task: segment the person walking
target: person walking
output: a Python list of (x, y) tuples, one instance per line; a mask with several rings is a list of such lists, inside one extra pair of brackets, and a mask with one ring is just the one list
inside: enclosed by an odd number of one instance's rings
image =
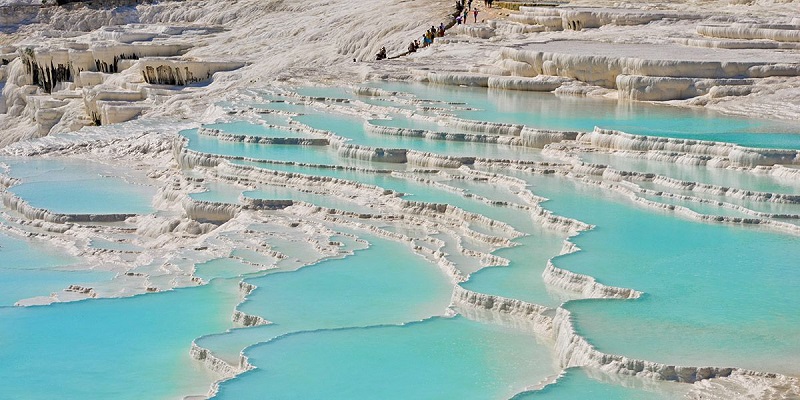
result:
[(477, 22), (477, 17), (479, 12), (476, 6), (473, 11), (474, 21), (476, 24)]

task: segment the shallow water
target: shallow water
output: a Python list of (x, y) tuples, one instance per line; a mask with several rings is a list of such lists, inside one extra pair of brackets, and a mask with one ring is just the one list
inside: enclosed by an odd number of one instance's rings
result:
[(762, 192), (781, 193), (800, 193), (800, 183), (793, 180), (779, 178), (753, 172), (738, 171), (719, 168), (686, 165), (669, 162), (642, 160), (623, 157), (600, 153), (592, 153), (590, 154), (581, 154), (581, 159), (587, 162), (611, 166), (617, 170), (647, 173), (653, 173), (684, 181), (695, 182)]
[(462, 284), (464, 288), (481, 293), (496, 295), (552, 307), (558, 306), (566, 299), (563, 294), (549, 291), (547, 287), (542, 280), (541, 276), (547, 264), (547, 260), (558, 255), (561, 249), (564, 236), (540, 229), (533, 228), (528, 231), (529, 235), (515, 240), (516, 246), (496, 251), (495, 255), (509, 259), (510, 265), (483, 269), (472, 274), (469, 281)]
[(215, 138), (198, 135), (196, 129), (180, 131), (181, 135), (189, 139), (188, 149), (204, 153), (227, 156), (242, 157), (280, 161), (285, 161), (326, 164), (335, 164), (337, 159), (336, 153), (328, 146), (271, 145), (251, 143), (221, 141)]
[(191, 394), (205, 394), (211, 382), (220, 378), (189, 357), (188, 350), (193, 339), (203, 334), (223, 330), (230, 325), (229, 312), (238, 300), (237, 281), (217, 281), (209, 285), (129, 298), (95, 300), (26, 308), (0, 307), (0, 359), (15, 361), (0, 363), (0, 375), (3, 381), (3, 397), (34, 399), (73, 398), (114, 398), (118, 399), (173, 398)]
[(294, 272), (273, 274), (248, 280), (259, 288), (238, 308), (247, 314), (259, 315), (290, 331), (406, 322), (442, 314), (448, 304), (452, 288), (444, 274), (433, 264), (416, 255), (410, 254), (410, 248), (402, 244), (366, 235), (360, 235), (371, 243), (369, 248), (357, 251), (355, 256), (325, 261), (313, 266), (306, 267)]
[(151, 202), (156, 190), (153, 186), (146, 185), (147, 181), (139, 176), (137, 183), (125, 179), (126, 172), (118, 168), (72, 159), (35, 159), (31, 160), (9, 159), (0, 159), (10, 165), (9, 176), (23, 180), (20, 184), (13, 186), (7, 190), (28, 202), (31, 206), (48, 210), (55, 213), (68, 214), (146, 214), (153, 211)]
[(718, 195), (701, 191), (682, 189), (678, 189), (650, 182), (637, 182), (637, 185), (641, 188), (672, 193), (676, 195), (684, 195), (717, 202), (722, 202), (740, 206), (750, 210), (758, 212), (796, 215), (800, 215), (800, 204), (794, 203), (778, 203), (758, 201), (749, 199), (742, 199), (737, 197)]
[[(224, 224), (178, 255), (204, 286), (114, 300), (92, 300), (34, 308), (1, 307), (0, 358), (20, 361), (0, 367), (9, 397), (51, 398), (55, 397), (172, 398), (205, 394), (217, 376), (188, 354), (192, 340), (234, 366), (243, 352), (257, 369), (221, 384), (219, 398), (301, 397), (480, 398), (547, 398), (678, 398), (688, 387), (604, 375), (590, 369), (570, 369), (556, 382), (537, 392), (529, 389), (558, 374), (551, 341), (501, 325), (494, 319), (447, 318), (454, 281), (432, 261), (444, 256), (469, 280), (459, 285), (473, 291), (553, 307), (563, 304), (573, 313), (575, 329), (600, 351), (669, 364), (747, 368), (798, 375), (800, 327), (799, 273), (794, 267), (799, 237), (764, 228), (698, 222), (560, 174), (537, 175), (499, 166), (475, 168), (523, 179), (534, 194), (549, 199), (541, 205), (555, 214), (597, 226), (571, 239), (582, 251), (559, 257), (568, 233), (544, 227), (516, 188), (466, 171), (342, 158), (332, 146), (271, 145), (222, 141), (192, 129), (179, 132), (193, 151), (262, 161), (230, 161), (267, 170), (337, 178), (402, 193), (403, 200), (450, 205), (509, 225), (515, 232), (480, 221), (443, 216), (435, 227), (419, 223), (419, 216), (381, 203), (381, 196), (327, 196), (300, 183), (243, 186), (221, 181), (203, 167), (185, 171), (195, 187), (191, 199), (236, 204), (241, 198), (292, 199), (344, 211), (402, 216), (403, 220), (354, 218), (297, 209), (248, 213), (244, 225)], [(435, 131), (435, 122), (402, 118), (401, 109), (436, 118), (456, 117), (553, 129), (590, 130), (597, 126), (639, 134), (727, 141), (759, 147), (797, 148), (798, 131), (784, 124), (728, 117), (704, 111), (532, 93), (380, 82), (367, 85), (407, 93), (375, 98), (354, 95), (350, 88), (313, 87), (296, 89), (299, 95), (254, 92), (260, 99), (231, 103), (228, 108), (285, 111), (286, 115), (260, 114), (265, 124), (297, 122), (328, 131), (360, 146), (419, 150), (444, 155), (539, 161), (553, 160), (538, 149), (367, 133), (364, 122)], [(102, 202), (148, 214), (155, 189), (141, 183), (137, 172), (70, 160), (3, 158), (8, 175), (24, 182), (10, 189), (38, 207), (90, 213), (111, 212)], [(58, 252), (29, 250), (26, 243), (0, 235), (0, 306), (62, 290), (70, 284), (104, 284), (111, 276), (82, 267)], [(749, 190), (797, 195), (800, 187), (794, 180), (741, 171), (671, 164), (596, 153), (580, 153), (585, 162), (606, 164), (623, 171), (655, 173), (677, 179)], [(643, 291), (639, 300), (579, 300), (581, 295), (545, 285), (541, 276), (550, 258), (558, 267), (597, 278), (600, 283)], [(796, 204), (767, 203), (637, 182), (639, 187), (741, 205), (756, 211), (798, 213)], [(136, 232), (134, 226), (104, 237), (101, 229), (86, 244), (90, 250), (147, 252), (148, 247), (128, 238)], [(254, 123), (252, 114), (247, 121), (234, 119), (205, 126), (232, 133), (281, 137), (304, 134)], [(748, 215), (717, 205), (644, 194), (643, 198), (712, 215)], [(135, 270), (154, 273), (141, 279), (157, 287), (170, 287), (169, 263), (148, 263), (135, 254), (118, 262), (148, 264)], [(228, 330), (233, 309), (269, 320), (273, 324)], [(257, 286), (240, 305), (239, 280)], [(481, 259), (481, 251), (510, 260), (507, 267)], [(398, 241), (375, 236), (376, 229), (409, 237)], [(340, 233), (307, 232), (316, 223)], [(350, 103), (314, 100), (318, 97), (352, 99)], [(508, 239), (516, 246), (498, 249), (497, 242)], [(47, 375), (58, 375), (50, 386), (40, 384)], [(365, 103), (395, 108), (363, 108)]]
[(687, 208), (692, 211), (705, 215), (726, 216), (741, 218), (752, 218), (752, 214), (746, 213), (742, 211), (728, 208), (722, 207), (715, 203), (704, 203), (673, 198), (665, 198), (664, 196), (650, 195), (644, 194), (646, 195), (641, 195), (642, 198), (661, 203), (674, 205)]
[(365, 120), (358, 117), (323, 115), (304, 115), (293, 119), (317, 129), (329, 131), (339, 136), (350, 139), (349, 143), (366, 146), (382, 148), (401, 148), (426, 152), (431, 152), (441, 155), (459, 157), (510, 158), (533, 161), (545, 159), (539, 150), (525, 147), (494, 144), (454, 141), (437, 140), (421, 138), (389, 135), (377, 135), (366, 132), (364, 126)]
[(691, 109), (612, 100), (553, 95), (548, 93), (517, 91), (398, 82), (376, 82), (369, 85), (387, 90), (411, 93), (425, 99), (447, 102), (456, 99), (477, 110), (462, 110), (454, 112), (457, 116), (472, 120), (522, 124), (537, 128), (564, 130), (591, 131), (596, 127), (619, 130), (629, 133), (655, 136), (729, 142), (749, 147), (768, 148), (800, 149), (797, 127), (790, 123), (727, 116), (701, 108)]
[(215, 183), (206, 184), (206, 190), (202, 192), (192, 193), (188, 196), (193, 200), (233, 204), (239, 204), (239, 200), (241, 195), (246, 189), (227, 184), (213, 182)]
[(295, 271), (275, 273), (251, 279), (247, 282), (258, 287), (238, 309), (247, 314), (260, 316), (272, 322), (272, 325), (233, 331), (229, 334), (204, 338), (198, 341), (199, 345), (209, 348), (226, 359), (236, 359), (244, 345), (265, 341), (286, 333), (310, 330), (403, 323), (418, 320), (445, 313), (452, 289), (447, 277), (437, 266), (410, 252), (410, 248), (403, 244), (367, 235), (359, 235), (370, 241), (370, 247), (345, 258), (327, 260)]
[(583, 251), (557, 258), (554, 263), (559, 267), (596, 277), (602, 283), (645, 291), (643, 298), (633, 301), (592, 300), (570, 303), (566, 307), (574, 312), (577, 330), (602, 351), (671, 364), (733, 366), (795, 374), (800, 372), (794, 360), (800, 357), (800, 343), (792, 339), (800, 335), (800, 293), (793, 289), (800, 281), (793, 255), (800, 246), (800, 238), (760, 230), (694, 222), (633, 206), (620, 196), (605, 194), (601, 190), (561, 179), (532, 177), (533, 191), (550, 199), (543, 206), (557, 213), (598, 225), (595, 229), (572, 239)]
[(53, 292), (58, 292), (72, 285), (88, 285), (109, 280), (115, 274), (101, 271), (82, 271), (70, 270), (70, 266), (78, 262), (78, 258), (64, 254), (62, 250), (39, 241), (31, 242), (1, 234), (0, 235), (0, 295), (0, 306), (9, 306), (20, 300), (40, 296), (48, 296)]
[[(329, 330), (288, 335), (259, 346), (249, 351), (250, 361), (261, 367), (221, 386), (217, 399), (262, 398), (264, 391), (277, 398), (318, 398), (341, 399), (366, 398), (506, 398), (554, 374), (556, 370), (548, 361), (549, 351), (529, 333), (470, 321), (462, 317), (449, 318), (435, 318), (402, 326), (381, 326), (355, 329)], [(308, 384), (308, 377), (313, 377), (313, 384)]]
[[(491, 205), (479, 199), (467, 197), (460, 193), (412, 179), (389, 174), (337, 169), (308, 167), (304, 166), (273, 164), (262, 164), (261, 167), (280, 171), (330, 177), (365, 183), (404, 194), (403, 199), (413, 201), (453, 205), (466, 211), (484, 215), (498, 221), (505, 222), (513, 225), (522, 216), (526, 216), (525, 212), (508, 207)], [(299, 193), (291, 190), (292, 194), (288, 193), (283, 196), (295, 196), (299, 200), (306, 199), (315, 204), (326, 201), (332, 206), (343, 205), (348, 207), (348, 211), (363, 211), (368, 210), (363, 207), (351, 209), (347, 202), (342, 203), (332, 199), (322, 200), (306, 193)], [(272, 194), (263, 198), (282, 198), (273, 189), (269, 189)]]

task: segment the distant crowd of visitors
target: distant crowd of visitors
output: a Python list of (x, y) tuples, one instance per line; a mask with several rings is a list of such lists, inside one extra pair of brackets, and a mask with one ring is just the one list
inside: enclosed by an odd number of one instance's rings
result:
[[(444, 36), (447, 28), (442, 22), (437, 29), (434, 25), (424, 33), (420, 39), (413, 40), (408, 46), (407, 53), (415, 52), (421, 47), (426, 47), (434, 43), (435, 39)], [(469, 15), (472, 14), (474, 23), (477, 23), (477, 19), (479, 12), (477, 7), (472, 7), (473, 0), (456, 0), (455, 24), (459, 25), (463, 24), (467, 24)], [(382, 60), (387, 58), (386, 47), (382, 47), (376, 55), (376, 60)], [(484, 6), (491, 8), (493, 0), (484, 0)]]

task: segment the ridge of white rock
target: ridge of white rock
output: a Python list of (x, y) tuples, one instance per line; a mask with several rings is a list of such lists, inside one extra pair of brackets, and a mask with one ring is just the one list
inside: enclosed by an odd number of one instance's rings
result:
[(732, 164), (751, 167), (761, 165), (770, 166), (776, 164), (786, 164), (793, 165), (800, 164), (800, 153), (795, 150), (784, 150), (748, 148), (729, 143), (684, 139), (664, 138), (630, 134), (618, 131), (596, 128), (591, 132), (578, 134), (576, 140), (595, 147), (619, 150), (648, 151), (654, 150), (686, 153), (705, 156), (720, 157), (728, 159)]
[[(212, 137), (225, 141), (264, 144), (279, 144), (292, 145), (315, 146), (324, 146), (330, 144), (330, 139), (326, 138), (287, 137), (274, 137), (254, 135), (226, 132), (222, 130), (202, 127), (197, 130), (197, 134)], [(281, 127), (281, 129), (285, 129), (290, 132), (294, 131), (299, 132), (305, 132), (304, 130), (288, 127), (285, 128)], [(275, 126), (270, 127), (275, 128)]]
[(380, 135), (388, 135), (414, 137), (436, 140), (463, 141), (468, 142), (491, 143), (510, 145), (516, 145), (521, 143), (520, 138), (497, 135), (474, 134), (462, 133), (453, 133), (418, 129), (400, 128), (376, 125), (367, 121), (364, 126), (367, 132)]
[[(248, 370), (253, 369), (253, 366), (248, 363), (243, 366), (234, 366), (216, 356), (209, 350), (201, 347), (193, 341), (189, 353), (191, 358), (202, 362), (206, 368), (221, 375), (223, 378), (232, 378)], [(209, 394), (212, 395), (217, 391), (212, 388)]]
[(643, 293), (632, 289), (613, 287), (598, 283), (593, 277), (581, 274), (574, 273), (554, 266), (550, 260), (542, 274), (543, 280), (549, 285), (564, 290), (580, 294), (586, 298), (609, 298), (632, 299), (639, 298)]
[(135, 214), (69, 214), (55, 213), (45, 209), (38, 208), (31, 206), (28, 202), (8, 191), (3, 191), (2, 194), (4, 206), (21, 214), (27, 219), (36, 220), (42, 220), (47, 222), (56, 223), (101, 222), (120, 222), (137, 215)]
[(459, 285), (455, 285), (452, 296), (451, 305), (457, 307), (459, 312), (469, 315), (467, 309), (474, 309), (482, 311), (488, 311), (488, 314), (494, 314), (509, 315), (519, 319), (528, 320), (533, 323), (533, 328), (536, 333), (546, 337), (554, 337), (552, 313), (556, 310), (547, 307), (519, 300), (484, 294), (468, 290)]
[(781, 42), (800, 42), (800, 25), (781, 25), (775, 26), (754, 24), (737, 23), (729, 25), (722, 25), (702, 24), (697, 26), (697, 33), (701, 35), (715, 38), (738, 39), (744, 39), (748, 40), (759, 39), (766, 39)]
[(571, 313), (565, 309), (558, 308), (553, 319), (555, 335), (557, 358), (563, 368), (578, 366), (595, 367), (607, 372), (664, 380), (691, 383), (702, 380), (729, 376), (735, 368), (676, 366), (628, 358), (623, 356), (607, 354), (598, 351), (582, 337), (575, 332), (571, 321)]

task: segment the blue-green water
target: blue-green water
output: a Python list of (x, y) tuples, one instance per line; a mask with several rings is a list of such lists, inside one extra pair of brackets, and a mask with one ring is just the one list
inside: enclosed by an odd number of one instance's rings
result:
[(40, 296), (48, 296), (53, 292), (58, 292), (73, 284), (82, 285), (88, 285), (108, 280), (113, 277), (113, 273), (97, 271), (75, 271), (65, 268), (78, 261), (77, 257), (68, 256), (61, 250), (41, 242), (30, 242), (0, 234), (0, 295), (0, 306), (9, 306), (20, 300)]
[(188, 148), (199, 152), (218, 155), (240, 157), (278, 161), (288, 161), (308, 163), (329, 164), (336, 164), (337, 157), (335, 151), (328, 146), (269, 145), (251, 143), (220, 141), (215, 138), (198, 135), (196, 129), (180, 131), (181, 135), (189, 139)]
[(633, 206), (622, 197), (606, 194), (602, 190), (549, 177), (531, 177), (534, 191), (550, 199), (544, 206), (554, 212), (597, 225), (595, 229), (572, 239), (583, 251), (558, 258), (553, 262), (559, 267), (596, 277), (600, 282), (610, 285), (633, 288), (646, 293), (640, 300), (630, 301), (588, 300), (569, 303), (566, 307), (574, 312), (577, 330), (602, 351), (672, 364), (733, 366), (795, 374), (800, 371), (795, 361), (800, 357), (800, 343), (793, 339), (800, 335), (800, 292), (793, 290), (800, 282), (794, 255), (800, 247), (800, 238), (760, 230), (694, 222)]
[(558, 96), (548, 93), (495, 90), (482, 88), (446, 86), (399, 82), (376, 82), (369, 85), (387, 90), (411, 93), (421, 98), (445, 102), (456, 100), (478, 110), (459, 110), (454, 114), (470, 120), (525, 124), (532, 127), (561, 130), (591, 131), (596, 127), (619, 130), (634, 134), (727, 142), (749, 147), (768, 148), (800, 149), (800, 136), (796, 124), (754, 119), (730, 117), (701, 108), (691, 109), (600, 99), (565, 96)]
[(488, 293), (553, 307), (558, 306), (565, 298), (556, 294), (549, 292), (541, 277), (542, 273), (546, 266), (547, 260), (558, 255), (564, 239), (562, 235), (531, 227), (529, 235), (515, 240), (516, 246), (495, 252), (496, 255), (510, 260), (510, 265), (483, 269), (472, 274), (469, 281), (462, 284), (464, 288), (481, 293)]
[(706, 215), (725, 216), (744, 218), (751, 218), (752, 215), (739, 210), (732, 209), (720, 206), (718, 203), (711, 203), (690, 201), (656, 195), (648, 195), (646, 194), (641, 196), (643, 198), (664, 204), (668, 204), (683, 207), (695, 212)]
[[(448, 190), (429, 184), (385, 173), (364, 172), (360, 171), (277, 164), (254, 164), (267, 169), (318, 176), (323, 176), (365, 183), (404, 194), (404, 200), (452, 205), (469, 212), (480, 214), (499, 221), (513, 225), (522, 218), (527, 219), (527, 214), (523, 211), (508, 207), (491, 205), (479, 199), (467, 197), (454, 191)], [(281, 190), (284, 194), (280, 195), (275, 191), (279, 189), (270, 189), (270, 195), (261, 195), (255, 194), (253, 197), (279, 199), (289, 198), (317, 203), (321, 201), (312, 194)], [(342, 206), (347, 207), (347, 211), (354, 211), (349, 204), (335, 201), (331, 199), (326, 203), (335, 208)], [(366, 211), (370, 210), (365, 208), (358, 208), (355, 210)], [(196, 197), (200, 199), (204, 197)]]
[(234, 204), (239, 204), (239, 198), (245, 189), (239, 186), (223, 182), (204, 182), (202, 187), (206, 190), (188, 195), (194, 200)]
[[(525, 195), (499, 181), (456, 170), (341, 158), (332, 146), (270, 145), (221, 141), (191, 129), (181, 131), (192, 151), (260, 160), (231, 162), (270, 170), (354, 181), (401, 193), (405, 200), (450, 205), (507, 224), (522, 236), (476, 221), (437, 220), (439, 227), (426, 226), (396, 207), (361, 205), (362, 198), (328, 197), (295, 181), (247, 188), (222, 181), (202, 167), (183, 172), (202, 193), (190, 194), (196, 200), (238, 204), (240, 197), (298, 200), (346, 211), (401, 216), (397, 219), (346, 219), (348, 226), (325, 213), (305, 215), (303, 210), (250, 212), (191, 240), (190, 249), (175, 250), (175, 259), (190, 265), (195, 254), (203, 254), (193, 267), (203, 286), (119, 299), (97, 299), (40, 307), (9, 307), (18, 300), (57, 292), (72, 284), (103, 286), (116, 274), (93, 270), (82, 258), (84, 250), (141, 253), (113, 261), (122, 272), (150, 261), (158, 276), (137, 278), (159, 287), (168, 287), (170, 262), (153, 262), (147, 256), (169, 248), (169, 239), (141, 236), (134, 223), (111, 234), (98, 228), (90, 239), (77, 239), (74, 258), (36, 242), (0, 236), (0, 361), (1, 398), (176, 398), (207, 393), (211, 383), (220, 378), (188, 355), (192, 340), (234, 366), (242, 350), (256, 369), (221, 384), (218, 398), (510, 398), (523, 391), (519, 398), (680, 398), (688, 385), (633, 381), (587, 369), (569, 369), (556, 382), (536, 392), (529, 389), (560, 373), (551, 340), (501, 325), (494, 319), (472, 320), (460, 315), (448, 318), (453, 281), (433, 260), (444, 257), (469, 279), (459, 284), (469, 290), (554, 307), (562, 305), (573, 313), (575, 329), (600, 351), (669, 364), (745, 368), (798, 375), (800, 327), (800, 272), (795, 268), (799, 238), (770, 228), (696, 222), (668, 210), (659, 210), (569, 176), (532, 174), (499, 165), (477, 164), (476, 169), (523, 179), (548, 211), (597, 226), (571, 239), (582, 251), (559, 257), (567, 233), (542, 226)], [(532, 93), (380, 82), (368, 85), (407, 93), (378, 99), (354, 95), (350, 89), (319, 87), (297, 89), (304, 98), (256, 92), (264, 101), (232, 102), (228, 108), (286, 111), (303, 115), (261, 114), (265, 124), (297, 122), (335, 134), (361, 146), (410, 149), (445, 155), (533, 161), (562, 160), (538, 149), (367, 133), (364, 122), (437, 131), (435, 123), (403, 118), (399, 109), (432, 116), (520, 124), (549, 129), (590, 130), (597, 126), (639, 134), (725, 141), (749, 146), (797, 149), (800, 130), (789, 124), (734, 118), (706, 111)], [(9, 189), (33, 205), (59, 212), (88, 213), (125, 212), (150, 213), (156, 187), (133, 171), (80, 160), (5, 157), (6, 174), (22, 181)], [(622, 171), (654, 173), (681, 180), (770, 193), (800, 195), (800, 184), (792, 180), (750, 172), (630, 159), (589, 151), (575, 154), (586, 162), (606, 164)], [(553, 288), (540, 277), (550, 258), (557, 267), (592, 276), (604, 284), (632, 288), (645, 293), (637, 300), (580, 300), (582, 295)], [(798, 214), (796, 204), (770, 203), (636, 182), (643, 188), (737, 204), (758, 211)], [(310, 225), (321, 224), (338, 231), (322, 240), (344, 243), (339, 250), (356, 252), (341, 259), (299, 242)], [(239, 134), (285, 137), (294, 132), (236, 119), (205, 126)], [(648, 194), (645, 198), (714, 215), (747, 215), (728, 208)], [(233, 309), (271, 321), (269, 325), (230, 329)], [(461, 233), (467, 227), (494, 240), (513, 239), (514, 247), (503, 248)], [(0, 223), (46, 237), (57, 232), (7, 219)], [(509, 266), (492, 266), (474, 252), (489, 252), (509, 260)], [(377, 229), (409, 236), (408, 241), (388, 239), (371, 233)], [(241, 279), (258, 287), (245, 297), (238, 288)], [(364, 103), (396, 108), (393, 112), (362, 108)], [(319, 102), (316, 97), (351, 99), (350, 103)], [(158, 215), (176, 219), (180, 210), (161, 210)]]
[(199, 340), (197, 344), (208, 348), (225, 359), (235, 359), (245, 345), (265, 341), (290, 332), (383, 324), (394, 324), (423, 319), (444, 313), (448, 305), (452, 288), (444, 274), (433, 264), (410, 253), (410, 248), (403, 244), (367, 235), (370, 247), (345, 258), (328, 260), (295, 271), (275, 273), (247, 280), (258, 287), (239, 308), (243, 312), (265, 318), (274, 324), (251, 329), (236, 330), (224, 335), (206, 337)]
[(354, 329), (320, 331), (288, 335), (252, 349), (249, 353), (250, 361), (262, 367), (245, 374), (229, 384), (222, 384), (217, 399), (257, 399), (267, 393), (276, 398), (315, 398), (338, 399), (371, 398), (395, 399), (450, 398), (474, 399), (507, 398), (527, 387), (555, 373), (555, 369), (547, 363), (548, 350), (527, 333), (457, 318), (437, 318), (401, 326), (382, 326)]
[(367, 237), (371, 244), (368, 249), (357, 251), (355, 256), (330, 260), (293, 272), (273, 274), (248, 280), (259, 287), (239, 308), (242, 312), (261, 316), (275, 323), (276, 328), (290, 331), (405, 322), (442, 314), (448, 304), (452, 288), (443, 273), (433, 264), (410, 253), (409, 246), (375, 237)]
[(459, 157), (510, 158), (522, 160), (543, 160), (544, 158), (539, 150), (525, 147), (483, 143), (437, 140), (421, 138), (389, 135), (379, 135), (367, 133), (364, 127), (365, 120), (357, 117), (347, 116), (315, 115), (305, 115), (294, 118), (296, 120), (311, 127), (332, 132), (339, 136), (350, 139), (350, 143), (366, 146), (384, 148), (402, 148), (426, 152), (431, 152), (441, 155)]
[(442, 125), (432, 121), (408, 118), (402, 115), (394, 115), (387, 119), (379, 119), (369, 120), (369, 123), (378, 126), (392, 127), (406, 129), (425, 130), (433, 132), (462, 133), (470, 133), (447, 125)]
[(189, 357), (189, 350), (193, 339), (203, 334), (223, 330), (229, 325), (230, 311), (238, 300), (236, 281), (218, 281), (206, 286), (127, 298), (95, 300), (28, 308), (0, 307), (0, 359), (13, 361), (0, 363), (0, 378), (3, 382), (2, 397), (12, 399), (95, 398), (133, 399), (150, 398), (176, 398), (191, 394), (200, 395), (207, 393), (210, 383), (220, 378)]
[(55, 213), (66, 214), (145, 214), (151, 212), (150, 202), (152, 198), (153, 191), (130, 185), (121, 180), (113, 178), (102, 178), (98, 179), (80, 180), (65, 182), (37, 182), (21, 184), (9, 190), (28, 202), (31, 206), (48, 210)]
[(624, 171), (632, 171), (646, 173), (653, 173), (684, 181), (703, 183), (725, 187), (735, 187), (755, 191), (777, 193), (795, 193), (800, 192), (800, 182), (790, 179), (780, 178), (754, 172), (730, 170), (723, 168), (703, 167), (667, 162), (628, 158), (599, 153), (581, 154), (581, 159), (587, 162), (611, 166), (616, 169)]
[(153, 211), (151, 203), (156, 191), (155, 187), (140, 183), (134, 183), (114, 175), (118, 175), (122, 172), (113, 167), (99, 165), (83, 161), (67, 159), (39, 159), (29, 160), (9, 159), (10, 176), (24, 181), (20, 184), (7, 189), (32, 205), (31, 206), (62, 214), (146, 214)]
[(289, 126), (289, 117), (279, 114), (260, 114), (260, 118), (264, 123), (277, 126), (285, 127)]

